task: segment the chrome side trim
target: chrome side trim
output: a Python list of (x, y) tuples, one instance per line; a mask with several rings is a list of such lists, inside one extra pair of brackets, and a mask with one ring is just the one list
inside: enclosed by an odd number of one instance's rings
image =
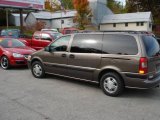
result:
[(92, 81), (90, 80), (77, 78), (63, 75), (52, 73), (46, 72), (44, 73), (49, 74), (59, 76), (68, 78), (75, 79), (83, 81), (95, 83), (100, 83), (97, 81)]
[(92, 71), (99, 70), (99, 69), (88, 67), (76, 66), (72, 65), (62, 64), (52, 63), (44, 62), (44, 65), (53, 66), (64, 67), (74, 69), (81, 70), (85, 70)]
[(135, 87), (125, 86), (125, 88), (138, 89), (142, 90), (146, 90), (150, 88), (145, 88)]

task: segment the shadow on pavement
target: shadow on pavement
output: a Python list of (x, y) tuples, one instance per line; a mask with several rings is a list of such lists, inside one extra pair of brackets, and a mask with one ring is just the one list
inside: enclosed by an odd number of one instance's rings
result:
[(124, 92), (120, 97), (125, 98), (148, 98), (146, 99), (150, 98), (148, 99), (154, 99), (152, 98), (160, 100), (160, 88), (145, 89), (144, 90), (140, 89), (132, 89), (126, 88)]
[(100, 89), (99, 84), (97, 83), (86, 81), (75, 79), (63, 77), (58, 76), (54, 75), (46, 75), (46, 79), (53, 80), (57, 80), (69, 83), (83, 86), (87, 86)]
[[(118, 96), (118, 98), (131, 98), (146, 99), (155, 99), (160, 100), (160, 88), (146, 89), (132, 89), (126, 88), (122, 94), (123, 95)], [(99, 84), (95, 83), (89, 82), (78, 80), (73, 79), (69, 78), (61, 77), (52, 75), (48, 75), (47, 74), (46, 79), (53, 80), (57, 80), (68, 83), (73, 84), (79, 85), (83, 87), (84, 86), (90, 87), (94, 89), (99, 89), (100, 91), (101, 87), (100, 89)]]
[[(28, 69), (29, 71), (28, 67), (24, 66), (21, 66), (17, 67), (12, 67), (6, 70), (6, 71), (17, 70), (27, 70)], [(5, 70), (4, 69), (0, 67), (1, 70)]]

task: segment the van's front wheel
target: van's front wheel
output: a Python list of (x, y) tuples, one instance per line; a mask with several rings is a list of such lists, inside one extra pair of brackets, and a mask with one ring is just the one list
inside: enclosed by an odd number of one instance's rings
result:
[(31, 70), (34, 77), (39, 78), (43, 78), (45, 75), (45, 73), (42, 63), (38, 61), (37, 61), (33, 62), (33, 63), (31, 67)]
[(106, 95), (113, 96), (117, 96), (121, 94), (123, 92), (124, 88), (124, 83), (122, 81), (121, 77), (117, 74), (113, 72), (110, 72), (105, 74), (101, 77), (100, 84), (100, 85), (103, 91)]

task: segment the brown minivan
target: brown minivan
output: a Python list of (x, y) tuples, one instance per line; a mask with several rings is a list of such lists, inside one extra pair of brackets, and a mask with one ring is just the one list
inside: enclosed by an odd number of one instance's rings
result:
[(93, 33), (80, 33), (69, 35), (63, 36), (53, 42), (47, 47), (41, 50), (34, 53), (28, 57), (28, 64), (30, 67), (33, 75), (37, 78), (41, 78), (45, 76), (45, 74), (52, 74), (72, 78), (88, 81), (99, 83), (104, 93), (110, 96), (115, 96), (119, 95), (123, 91), (125, 87), (134, 88), (139, 88), (143, 89), (152, 88), (158, 86), (160, 82), (160, 55), (159, 51), (160, 47), (156, 39), (150, 35), (133, 32), (97, 32)]

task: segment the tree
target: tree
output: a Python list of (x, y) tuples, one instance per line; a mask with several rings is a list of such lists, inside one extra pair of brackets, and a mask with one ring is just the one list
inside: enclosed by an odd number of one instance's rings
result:
[(74, 9), (73, 3), (72, 0), (61, 0), (63, 4), (65, 9)]
[(60, 2), (57, 0), (46, 0), (45, 3), (45, 9), (49, 11), (56, 11), (61, 10), (61, 8), (62, 4), (64, 8), (67, 9), (74, 9), (72, 0), (61, 0), (61, 2)]
[(154, 19), (155, 21), (155, 23), (160, 23), (160, 11), (159, 13), (160, 9), (160, 5), (159, 0), (142, 0), (144, 1), (140, 0), (127, 0), (126, 3), (126, 8), (127, 12), (142, 12), (151, 11)]
[(126, 12), (122, 3), (114, 0), (107, 0), (107, 5), (113, 12), (113, 13), (117, 14)]
[(51, 0), (53, 1), (46, 0), (45, 3), (45, 9), (52, 12), (56, 11), (61, 10), (61, 5), (55, 0)]
[(91, 9), (89, 8), (89, 4), (88, 0), (73, 0), (73, 5), (77, 12), (76, 19), (74, 19), (78, 22), (79, 26), (79, 29), (85, 29), (84, 25), (87, 24), (87, 20), (88, 18), (91, 14)]

